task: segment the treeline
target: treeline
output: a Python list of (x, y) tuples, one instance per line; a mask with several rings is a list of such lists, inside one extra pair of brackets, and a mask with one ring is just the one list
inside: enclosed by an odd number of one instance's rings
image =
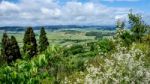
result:
[(113, 32), (111, 32), (107, 33), (109, 32), (105, 33), (92, 31), (90, 32), (88, 32), (84, 35), (89, 36), (95, 36), (95, 39), (103, 38), (105, 36), (112, 36), (116, 34)]
[(14, 36), (11, 36), (11, 38), (8, 36), (6, 32), (3, 35), (1, 46), (1, 61), (8, 63), (8, 64), (16, 60), (17, 59), (27, 58), (26, 57), (25, 58), (26, 55), (28, 59), (29, 58), (31, 58), (37, 55), (37, 54), (42, 52), (46, 50), (49, 45), (48, 38), (47, 40), (46, 33), (44, 27), (41, 28), (40, 33), (39, 39), (39, 43), (37, 43), (35, 36), (35, 34), (32, 28), (33, 27), (28, 27), (26, 31), (25, 32), (23, 40), (23, 53), (25, 56), (23, 56), (22, 57), (20, 50), (22, 49), (20, 49), (16, 39)]

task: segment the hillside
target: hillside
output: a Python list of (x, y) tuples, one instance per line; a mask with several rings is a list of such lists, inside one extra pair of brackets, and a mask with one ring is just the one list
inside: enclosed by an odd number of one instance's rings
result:
[(124, 21), (118, 21), (116, 24), (116, 28), (112, 30), (106, 29), (104, 30), (103, 28), (97, 29), (97, 26), (91, 28), (91, 26), (86, 26), (79, 28), (79, 26), (56, 26), (52, 26), (55, 30), (52, 31), (47, 29), (46, 27), (35, 28), (33, 27), (27, 27), (17, 31), (18, 27), (14, 27), (1, 28), (8, 30), (7, 32), (1, 31), (0, 35), (1, 43), (0, 50), (1, 48), (0, 55), (0, 84), (149, 84), (150, 82), (150, 26), (144, 23), (141, 16), (134, 14), (132, 12), (128, 14), (130, 28), (126, 28)]

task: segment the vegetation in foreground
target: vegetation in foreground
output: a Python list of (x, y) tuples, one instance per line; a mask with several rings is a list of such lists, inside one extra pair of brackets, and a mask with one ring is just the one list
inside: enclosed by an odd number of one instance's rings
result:
[(130, 30), (125, 29), (125, 25), (124, 22), (117, 22), (117, 27), (116, 34), (111, 38), (97, 40), (96, 42), (91, 42), (80, 45), (72, 45), (64, 47), (57, 45), (49, 45), (45, 32), (43, 28), (41, 29), (41, 33), (39, 38), (40, 40), (38, 44), (36, 41), (35, 35), (31, 27), (28, 28), (25, 34), (24, 39), (24, 47), (19, 50), (19, 47), (14, 37), (9, 38), (5, 32), (2, 40), (2, 46), (0, 62), (1, 67), (0, 68), (0, 83), (9, 84), (22, 84), (20, 83), (27, 84), (41, 84), (39, 83), (48, 84), (71, 84), (75, 83), (80, 84), (111, 84), (109, 83), (117, 84), (115, 83), (124, 84), (131, 84), (129, 83), (138, 84), (149, 84), (150, 82), (150, 32), (149, 27), (143, 22), (141, 17), (138, 15), (130, 13), (129, 16), (129, 23), (131, 27)]

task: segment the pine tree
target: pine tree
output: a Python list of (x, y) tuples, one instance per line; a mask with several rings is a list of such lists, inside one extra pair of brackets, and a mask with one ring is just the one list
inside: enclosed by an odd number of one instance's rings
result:
[(44, 27), (42, 27), (40, 31), (39, 44), (39, 51), (41, 52), (46, 50), (49, 45), (48, 38), (47, 40), (46, 33)]
[(11, 45), (12, 51), (12, 55), (14, 56), (13, 59), (14, 61), (19, 58), (21, 58), (20, 48), (19, 47), (15, 37), (13, 36), (11, 36), (11, 43), (12, 47)]
[(36, 55), (37, 53), (37, 45), (35, 35), (33, 31), (32, 27), (28, 27), (25, 33), (23, 41), (24, 43), (23, 49), (24, 53), (27, 53), (30, 57), (30, 58)]

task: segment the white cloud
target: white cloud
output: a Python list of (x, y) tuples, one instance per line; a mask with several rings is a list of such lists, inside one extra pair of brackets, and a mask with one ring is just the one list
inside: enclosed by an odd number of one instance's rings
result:
[(1, 2), (0, 6), (0, 10), (3, 11), (7, 11), (12, 10), (17, 11), (21, 9), (15, 4), (5, 1), (4, 1), (2, 2)]
[(126, 17), (129, 9), (128, 8), (110, 7), (104, 5), (100, 3), (94, 3), (90, 2), (82, 3), (78, 1), (69, 1), (64, 4), (65, 5), (60, 5), (57, 0), (20, 0), (19, 3), (14, 3), (6, 1), (3, 1), (0, 5), (0, 26), (11, 25), (24, 25), (28, 26), (37, 25), (44, 25), (71, 24), (84, 24), (88, 25), (92, 24), (99, 25), (104, 25), (106, 24), (111, 25), (115, 23), (115, 17), (123, 16)]
[(55, 8), (55, 9), (42, 8), (41, 7), (41, 12), (45, 15), (47, 15), (55, 17), (59, 17), (61, 14), (61, 13), (60, 9)]

